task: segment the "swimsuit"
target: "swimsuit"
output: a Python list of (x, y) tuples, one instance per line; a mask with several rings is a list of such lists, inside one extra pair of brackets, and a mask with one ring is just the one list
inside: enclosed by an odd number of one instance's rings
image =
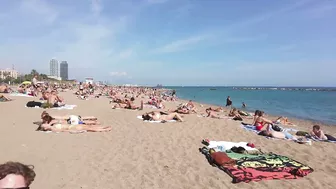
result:
[(256, 122), (255, 126), (256, 124), (256, 129), (257, 131), (261, 131), (264, 125), (263, 126), (263, 122)]

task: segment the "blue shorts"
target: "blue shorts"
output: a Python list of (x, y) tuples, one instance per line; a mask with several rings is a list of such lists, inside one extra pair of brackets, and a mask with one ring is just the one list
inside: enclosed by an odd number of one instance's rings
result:
[(284, 132), (286, 140), (287, 139), (293, 139), (293, 135), (288, 132)]

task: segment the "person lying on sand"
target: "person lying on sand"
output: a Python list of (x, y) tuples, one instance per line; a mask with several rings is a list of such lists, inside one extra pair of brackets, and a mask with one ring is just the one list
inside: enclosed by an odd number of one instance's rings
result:
[(112, 127), (108, 126), (93, 125), (77, 124), (63, 124), (59, 119), (58, 121), (53, 118), (49, 115), (45, 115), (42, 120), (42, 123), (37, 130), (40, 131), (44, 131), (63, 132), (84, 131), (93, 132), (99, 132), (110, 131)]
[(10, 100), (13, 100), (7, 97), (5, 97), (5, 96), (0, 94), (0, 102), (12, 101)]
[(282, 117), (277, 118), (276, 121), (273, 122), (277, 124), (288, 125), (293, 125), (293, 123), (289, 122), (287, 117), (286, 117), (280, 116)]
[(212, 111), (219, 112), (224, 112), (223, 108), (221, 107), (215, 108), (209, 107), (208, 109)]
[(220, 116), (216, 113), (210, 108), (208, 108), (205, 110), (206, 112), (205, 118), (206, 117), (217, 119), (224, 119), (228, 117), (224, 116)]
[(295, 136), (294, 136), (288, 132), (286, 131), (282, 132), (276, 131), (273, 130), (271, 125), (267, 125), (267, 126), (266, 130), (264, 130), (258, 133), (258, 135), (270, 137), (280, 139), (294, 140), (298, 140), (299, 139)]
[(321, 129), (319, 125), (314, 125), (312, 131), (310, 132), (311, 136), (312, 136), (320, 140), (325, 140), (336, 141), (336, 138), (330, 135), (326, 134), (325, 135), (322, 129)]
[[(67, 116), (51, 116), (54, 120), (59, 121), (61, 121), (61, 123), (76, 124), (96, 125), (97, 125), (101, 124), (99, 123), (97, 118), (92, 116), (84, 117), (76, 115), (69, 115)], [(49, 116), (51, 115), (46, 112), (47, 111), (43, 111), (41, 115), (41, 116), (42, 121), (44, 116), (49, 115)]]
[(126, 104), (120, 103), (115, 104), (112, 108), (112, 109), (121, 108), (136, 110), (143, 110), (143, 102), (141, 99), (141, 103), (139, 107), (136, 107), (134, 104), (134, 100), (136, 100), (132, 97), (130, 100), (126, 99), (125, 98)]
[(183, 120), (181, 116), (179, 114), (175, 113), (169, 113), (158, 111), (151, 111), (153, 112), (149, 112), (142, 115), (143, 120), (146, 121), (164, 121), (162, 122), (174, 120), (178, 121), (183, 122)]

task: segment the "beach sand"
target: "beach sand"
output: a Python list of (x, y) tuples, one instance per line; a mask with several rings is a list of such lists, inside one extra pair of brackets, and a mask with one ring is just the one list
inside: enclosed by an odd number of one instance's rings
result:
[[(25, 108), (25, 103), (33, 98), (13, 97), (14, 101), (0, 103), (1, 128), (0, 147), (2, 151), (0, 158), (0, 162), (15, 161), (34, 165), (37, 176), (31, 188), (70, 189), (84, 189), (137, 188), (173, 189), (186, 188), (200, 189), (211, 188), (273, 188), (334, 188), (336, 175), (336, 143), (314, 142), (311, 146), (282, 140), (271, 140), (246, 131), (240, 127), (240, 122), (229, 120), (219, 120), (207, 118), (200, 118), (195, 115), (185, 115), (185, 123), (170, 123), (160, 124), (143, 122), (135, 117), (152, 109), (146, 109), (141, 111), (121, 110), (113, 110), (105, 97), (89, 100), (80, 100), (69, 92), (61, 93), (68, 103), (78, 105), (74, 110), (47, 110), (52, 115), (65, 115), (76, 114), (84, 116), (96, 116), (105, 125), (109, 125), (113, 128), (111, 132), (74, 134), (64, 133), (46, 133), (34, 131), (38, 127), (32, 123), (39, 120), (42, 109)], [(197, 150), (202, 147), (201, 140), (206, 138), (212, 140), (218, 140), (238, 142), (253, 142), (256, 146), (266, 152), (272, 152), (287, 156), (312, 167), (315, 171), (306, 177), (294, 180), (276, 180), (235, 184), (231, 183), (232, 179), (224, 172), (209, 165), (204, 156)], [(296, 124), (307, 130), (311, 128), (311, 122), (295, 120)], [(326, 127), (322, 127), (327, 133), (335, 134), (336, 127)], [(169, 102), (169, 107), (177, 106), (178, 102)]]

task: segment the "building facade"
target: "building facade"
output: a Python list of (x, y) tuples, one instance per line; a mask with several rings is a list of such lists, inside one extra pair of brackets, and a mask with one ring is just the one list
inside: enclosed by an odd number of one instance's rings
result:
[(16, 70), (12, 69), (2, 69), (4, 70), (0, 70), (0, 78), (3, 79), (7, 79), (5, 78), (10, 77), (16, 79), (17, 79), (19, 74)]
[(62, 79), (63, 80), (68, 80), (68, 65), (67, 61), (62, 61), (60, 64), (60, 76)]
[(59, 75), (58, 65), (58, 61), (55, 59), (51, 59), (50, 62), (50, 76), (53, 76), (58, 77)]

